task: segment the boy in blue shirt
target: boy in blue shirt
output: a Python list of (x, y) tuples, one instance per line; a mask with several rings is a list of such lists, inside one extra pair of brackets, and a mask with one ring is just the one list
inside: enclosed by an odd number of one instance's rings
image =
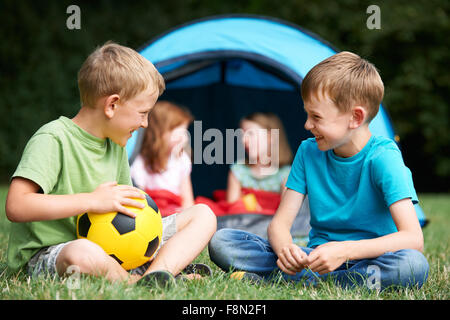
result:
[[(423, 254), (423, 234), (413, 206), (418, 200), (414, 189), (410, 170), (405, 166), (399, 149), (392, 140), (370, 134), (369, 123), (377, 113), (384, 94), (384, 85), (375, 67), (355, 54), (348, 52), (341, 52), (321, 62), (308, 72), (302, 83), (302, 96), (307, 117), (305, 126), (315, 137), (302, 142), (296, 154), (280, 205), (268, 229), (268, 241), (244, 231), (229, 229), (219, 230), (213, 237), (209, 245), (211, 259), (224, 270), (243, 270), (232, 275), (236, 278), (272, 278), (277, 271), (283, 271), (283, 278), (315, 284), (319, 279), (331, 278), (343, 287), (361, 285), (379, 289), (391, 286), (422, 286), (428, 275), (429, 265)], [(293, 243), (290, 229), (304, 199), (308, 194), (311, 216), (311, 230), (307, 247), (299, 247)]]

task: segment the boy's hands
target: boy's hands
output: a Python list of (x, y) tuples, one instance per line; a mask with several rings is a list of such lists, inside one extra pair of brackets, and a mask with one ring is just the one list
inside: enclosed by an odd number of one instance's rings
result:
[(306, 266), (308, 256), (304, 251), (295, 244), (291, 243), (283, 247), (278, 255), (277, 266), (284, 272), (290, 275), (295, 275), (296, 272), (299, 272), (305, 268)]
[(346, 251), (346, 247), (345, 242), (328, 242), (317, 247), (308, 255), (306, 264), (312, 271), (317, 272), (321, 275), (333, 271), (347, 261)]
[(294, 274), (301, 271), (305, 268), (310, 268), (313, 272), (317, 272), (321, 275), (335, 270), (347, 260), (345, 242), (329, 242), (315, 248), (308, 256), (300, 247), (292, 243), (282, 248), (278, 256), (277, 265), (282, 271), (290, 275), (296, 275)]
[(137, 188), (126, 185), (118, 185), (117, 182), (107, 182), (98, 186), (93, 192), (89, 194), (90, 199), (89, 204), (89, 212), (102, 213), (114, 212), (116, 211), (127, 215), (134, 218), (136, 215), (133, 211), (125, 207), (126, 206), (135, 207), (140, 209), (145, 207), (144, 204), (130, 198), (136, 198), (145, 199), (145, 195), (140, 192)]

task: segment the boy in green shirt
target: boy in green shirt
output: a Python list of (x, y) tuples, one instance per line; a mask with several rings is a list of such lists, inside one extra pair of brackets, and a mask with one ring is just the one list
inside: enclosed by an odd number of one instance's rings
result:
[(74, 118), (61, 117), (41, 127), (28, 142), (18, 167), (13, 175), (6, 203), (6, 214), (12, 225), (8, 249), (8, 266), (14, 270), (27, 266), (29, 274), (34, 275), (43, 273), (63, 275), (69, 266), (76, 265), (82, 273), (105, 277), (110, 280), (127, 280), (130, 284), (138, 281), (142, 276), (163, 274), (163, 277), (177, 275), (202, 251), (216, 230), (215, 216), (207, 206), (201, 205), (194, 206), (179, 214), (163, 219), (163, 244), (148, 268), (129, 273), (113, 258), (106, 254), (101, 247), (88, 240), (76, 239), (76, 216), (85, 212), (105, 213), (118, 211), (130, 216), (135, 214), (124, 206), (142, 208), (143, 204), (131, 198), (145, 198), (132, 184), (125, 146), (133, 131), (147, 127), (148, 115), (165, 88), (164, 80), (152, 64), (132, 49), (109, 42), (93, 52), (85, 61), (77, 75), (82, 107)]

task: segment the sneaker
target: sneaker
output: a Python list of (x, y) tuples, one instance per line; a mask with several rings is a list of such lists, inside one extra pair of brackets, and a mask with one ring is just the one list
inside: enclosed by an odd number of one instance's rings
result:
[(241, 271), (236, 271), (238, 272), (233, 272), (230, 276), (231, 279), (241, 280), (245, 280), (255, 284), (258, 284), (262, 282), (263, 280), (263, 278), (257, 274), (256, 273)]
[(175, 278), (170, 272), (163, 270), (158, 270), (160, 271), (155, 271), (148, 273), (150, 274), (145, 275), (140, 279), (137, 282), (137, 284), (145, 286), (154, 288), (155, 287), (164, 288), (172, 286), (175, 284)]
[(200, 263), (196, 263), (194, 264), (189, 264), (186, 268), (181, 271), (181, 273), (186, 274), (198, 274), (202, 276), (212, 276), (212, 271), (210, 267), (208, 265)]
[(208, 265), (199, 263), (194, 263), (196, 264), (190, 264), (185, 268), (176, 276), (176, 280), (187, 280), (186, 275), (195, 274), (205, 277), (212, 276), (212, 271), (210, 267)]

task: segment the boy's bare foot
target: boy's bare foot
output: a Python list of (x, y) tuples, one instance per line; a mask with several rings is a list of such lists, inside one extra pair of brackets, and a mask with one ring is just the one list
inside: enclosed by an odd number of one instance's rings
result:
[[(190, 280), (199, 280), (203, 278), (204, 277), (198, 274), (185, 274), (187, 275), (182, 275), (183, 278)], [(178, 275), (176, 278), (178, 279)]]

